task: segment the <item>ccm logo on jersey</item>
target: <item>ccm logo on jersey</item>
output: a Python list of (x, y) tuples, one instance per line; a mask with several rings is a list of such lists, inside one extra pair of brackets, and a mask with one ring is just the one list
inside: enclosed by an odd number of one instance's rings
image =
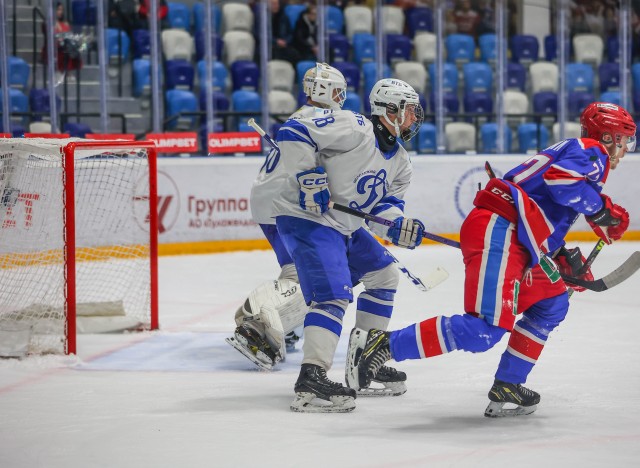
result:
[(514, 204), (514, 201), (512, 196), (504, 191), (497, 187), (492, 187), (491, 192), (492, 193), (499, 196), (503, 199), (507, 201), (512, 204)]

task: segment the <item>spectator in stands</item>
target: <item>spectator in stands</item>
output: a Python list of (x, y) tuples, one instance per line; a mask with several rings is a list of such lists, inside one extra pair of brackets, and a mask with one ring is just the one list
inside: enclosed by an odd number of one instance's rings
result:
[(478, 9), (480, 18), (478, 26), (477, 31), (478, 36), (489, 33), (495, 33), (495, 9), (494, 2), (487, 0), (483, 0), (479, 3), (479, 7)]
[(291, 63), (295, 67), (296, 63), (300, 60), (300, 56), (297, 50), (291, 44), (293, 36), (293, 32), (288, 18), (284, 10), (287, 2), (280, 0), (271, 0), (270, 4), (272, 16), (272, 59), (285, 60)]
[[(57, 71), (62, 72), (81, 68), (82, 64), (80, 53), (82, 45), (79, 37), (75, 37), (71, 32), (71, 27), (65, 18), (63, 2), (57, 2), (55, 11), (56, 19), (54, 26), (54, 33), (57, 46)], [(45, 36), (45, 43), (42, 50), (42, 59), (44, 64), (48, 63), (47, 58), (46, 26), (43, 22), (42, 27), (42, 31)]]
[[(136, 24), (136, 29), (148, 29), (148, 17), (150, 10), (150, 4), (149, 0), (139, 0), (139, 6)], [(169, 27), (168, 18), (168, 8), (166, 0), (159, 0), (158, 5), (158, 18), (160, 21), (160, 28), (165, 29)]]
[(617, 35), (618, 27), (618, 12), (616, 8), (612, 6), (606, 6), (604, 12), (604, 33), (606, 37)]
[(137, 19), (140, 6), (138, 0), (109, 0), (108, 5), (108, 27), (118, 29), (124, 30), (131, 40), (134, 32), (133, 31), (137, 26)]
[(300, 55), (300, 60), (305, 60), (316, 61), (318, 49), (316, 32), (317, 32), (316, 20), (317, 14), (317, 10), (315, 5), (309, 5), (307, 9), (301, 14), (295, 26), (293, 34), (293, 45), (297, 50)]
[(585, 21), (589, 27), (589, 29), (592, 34), (596, 34), (602, 37), (604, 33), (604, 7), (599, 0), (593, 0), (584, 5), (584, 11)]
[(480, 19), (478, 12), (471, 8), (471, 0), (460, 0), (457, 7), (454, 12), (455, 19), (457, 26), (458, 33), (469, 34), (476, 38), (477, 29)]

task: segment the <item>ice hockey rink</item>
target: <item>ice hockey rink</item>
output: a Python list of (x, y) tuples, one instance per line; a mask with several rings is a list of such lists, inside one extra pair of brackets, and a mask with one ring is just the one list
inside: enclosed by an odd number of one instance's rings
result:
[[(223, 341), (234, 329), (233, 313), (252, 287), (277, 276), (278, 267), (271, 251), (257, 251), (210, 255), (160, 257), (160, 332), (137, 334), (79, 335), (78, 357), (50, 356), (0, 360), (0, 467), (306, 467), (525, 467), (534, 466), (635, 467), (640, 459), (640, 354), (638, 349), (640, 273), (611, 290), (573, 295), (569, 316), (552, 335), (527, 384), (543, 396), (535, 414), (517, 418), (487, 419), (483, 415), (497, 362), (506, 345), (506, 338), (489, 352), (476, 355), (458, 352), (432, 359), (399, 363), (396, 367), (408, 373), (408, 392), (399, 398), (357, 399), (356, 411), (346, 414), (297, 414), (289, 411), (302, 353), (293, 351), (275, 372), (260, 371)], [(444, 246), (426, 245), (414, 251), (392, 250), (414, 273), (425, 274), (440, 265), (450, 271), (449, 279), (426, 294), (402, 278), (391, 328), (396, 329), (437, 314), (453, 314), (462, 312), (463, 267), (459, 250)], [(592, 268), (596, 277), (607, 274), (640, 247), (640, 242), (621, 242), (604, 248)], [(342, 381), (347, 338), (354, 321), (354, 305), (350, 305), (330, 378)], [(581, 244), (586, 253), (594, 244)]]

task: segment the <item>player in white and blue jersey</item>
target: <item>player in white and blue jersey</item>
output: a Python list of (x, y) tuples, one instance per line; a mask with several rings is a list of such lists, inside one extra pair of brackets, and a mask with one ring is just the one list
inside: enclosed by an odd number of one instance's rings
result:
[[(271, 208), (281, 240), (294, 261), (305, 301), (310, 307), (305, 319), (302, 369), (295, 385), (296, 398), (290, 407), (295, 412), (345, 412), (354, 409), (356, 391), (328, 379), (325, 373), (331, 366), (342, 327), (342, 320), (348, 304), (353, 301), (353, 285), (359, 282), (366, 288), (357, 298), (356, 324), (360, 328), (386, 328), (391, 316), (398, 279), (398, 272), (386, 250), (363, 226), (358, 218), (329, 209), (329, 200), (394, 221), (392, 228), (370, 227), (380, 236), (400, 246), (414, 248), (420, 243), (424, 226), (419, 221), (404, 216), (404, 195), (409, 185), (412, 171), (407, 152), (398, 142), (398, 137), (406, 141), (417, 133), (424, 117), (418, 96), (411, 86), (400, 80), (386, 79), (376, 83), (370, 95), (373, 118), (369, 120), (357, 113), (341, 110), (314, 117), (288, 120), (276, 136), (281, 153), (275, 169), (281, 176), (271, 179), (273, 198)], [(382, 372), (395, 384), (378, 394), (403, 394), (405, 375), (386, 367)], [(315, 397), (330, 401), (333, 405), (316, 405)]]

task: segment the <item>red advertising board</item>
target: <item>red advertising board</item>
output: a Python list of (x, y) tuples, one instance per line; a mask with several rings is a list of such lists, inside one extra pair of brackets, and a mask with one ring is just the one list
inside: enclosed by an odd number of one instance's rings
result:
[(258, 133), (254, 132), (227, 132), (223, 133), (210, 133), (208, 136), (208, 153), (253, 153), (261, 151), (261, 139)]
[(146, 135), (146, 139), (155, 142), (158, 152), (163, 153), (193, 153), (198, 151), (197, 134), (196, 132), (173, 132), (171, 133), (151, 133)]

